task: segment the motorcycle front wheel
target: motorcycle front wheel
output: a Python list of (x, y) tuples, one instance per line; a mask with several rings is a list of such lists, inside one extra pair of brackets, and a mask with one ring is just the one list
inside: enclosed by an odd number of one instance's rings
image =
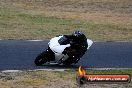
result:
[(37, 66), (41, 66), (42, 65), (48, 61), (47, 56), (47, 52), (45, 51), (41, 53), (36, 57), (36, 58), (34, 62)]

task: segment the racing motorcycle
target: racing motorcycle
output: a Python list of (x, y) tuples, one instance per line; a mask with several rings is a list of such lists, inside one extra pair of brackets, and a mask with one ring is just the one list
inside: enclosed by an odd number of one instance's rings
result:
[[(74, 49), (70, 48), (72, 44), (72, 42), (71, 42), (68, 44), (64, 44), (61, 42), (65, 41), (65, 36), (61, 35), (56, 37), (55, 37), (50, 40), (48, 44), (48, 48), (37, 56), (34, 62), (37, 66), (44, 65), (42, 64), (49, 63), (55, 63), (61, 65), (59, 64), (66, 65), (70, 65), (74, 63), (74, 64), (78, 63), (78, 62), (80, 59), (91, 46), (93, 43), (93, 41), (89, 39), (86, 40), (87, 43), (85, 47), (85, 45), (77, 45), (77, 48), (78, 46), (80, 50), (78, 51), (77, 51)], [(75, 43), (74, 45), (76, 45)]]

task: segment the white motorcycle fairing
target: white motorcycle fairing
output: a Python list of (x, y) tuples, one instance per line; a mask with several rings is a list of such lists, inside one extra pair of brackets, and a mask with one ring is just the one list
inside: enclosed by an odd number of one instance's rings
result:
[(64, 45), (60, 45), (58, 41), (61, 37), (64, 37), (62, 36), (58, 36), (60, 37), (56, 37), (52, 38), (48, 44), (50, 48), (55, 54), (55, 61), (58, 62), (61, 60), (65, 60), (69, 58), (70, 57), (66, 54), (67, 55), (62, 54), (62, 53), (66, 47), (70, 47), (70, 44)]
[[(84, 45), (83, 44), (82, 45), (80, 44), (80, 46), (77, 46), (75, 45), (76, 48), (80, 47), (79, 49), (81, 49), (79, 51), (76, 51), (73, 49), (73, 51), (72, 50), (71, 44), (73, 44), (72, 41), (69, 41), (67, 42), (67, 39), (65, 39), (65, 36), (62, 35), (62, 36), (55, 37), (50, 40), (50, 42), (48, 43), (48, 48), (46, 50), (41, 53), (36, 58), (34, 62), (37, 66), (43, 65), (43, 64), (48, 62), (49, 64), (52, 64), (53, 63), (53, 64), (63, 64), (63, 65), (71, 65), (72, 63), (77, 63), (80, 59), (83, 56), (88, 48), (89, 49), (93, 43), (93, 41), (89, 39), (87, 39), (87, 42), (86, 41), (84, 41)], [(70, 42), (70, 44), (67, 44), (67, 43)], [(64, 43), (64, 42), (67, 42), (67, 43)], [(68, 46), (69, 48), (67, 48)], [(62, 42), (63, 42), (63, 43)], [(64, 44), (64, 45), (63, 44)], [(73, 47), (74, 47), (74, 46)]]
[[(58, 63), (61, 59), (63, 61), (69, 58), (70, 57), (66, 54), (67, 55), (62, 54), (62, 53), (66, 47), (70, 47), (71, 45), (70, 44), (64, 45), (60, 45), (58, 41), (59, 39), (63, 37), (64, 36), (60, 36), (52, 38), (48, 44), (51, 50), (54, 52), (55, 56), (55, 62), (57, 62)], [(93, 43), (93, 41), (89, 39), (87, 39), (88, 46), (87, 49), (89, 49)]]
[(87, 49), (89, 49), (93, 43), (93, 41), (89, 39), (87, 39), (87, 43), (88, 45)]

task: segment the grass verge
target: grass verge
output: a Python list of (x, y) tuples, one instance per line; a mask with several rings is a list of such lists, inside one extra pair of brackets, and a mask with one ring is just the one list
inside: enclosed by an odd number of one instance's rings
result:
[[(131, 5), (129, 0), (126, 1), (120, 0), (120, 2), (106, 0), (102, 0), (98, 2), (96, 1), (91, 2), (90, 0), (81, 2), (81, 1), (76, 2), (75, 0), (72, 1), (72, 3), (76, 3), (77, 4), (68, 5), (71, 7), (67, 7), (68, 2), (64, 0), (60, 1), (60, 2), (56, 0), (56, 1), (52, 2), (52, 0), (43, 2), (43, 1), (38, 2), (34, 2), (34, 0), (30, 2), (25, 2), (16, 0), (16, 1), (12, 3), (13, 2), (7, 1), (9, 2), (4, 1), (0, 2), (0, 38), (3, 39), (48, 39), (55, 36), (55, 35), (64, 34), (71, 34), (76, 28), (80, 29), (85, 33), (87, 37), (92, 39), (96, 41), (131, 41), (132, 39), (132, 24), (131, 9)], [(106, 3), (109, 7), (109, 8), (105, 5)], [(100, 6), (105, 6), (103, 7), (98, 7)], [(78, 5), (77, 9), (76, 5)], [(62, 9), (58, 9), (58, 7), (60, 8)], [(92, 11), (92, 7), (94, 8)], [(70, 0), (69, 3), (71, 2)]]
[[(12, 73), (1, 73), (0, 84), (0, 88), (6, 87), (10, 88), (14, 88), (21, 87), (23, 88), (34, 87), (32, 88), (45, 87), (43, 88), (48, 87), (53, 88), (57, 87), (60, 88), (64, 87), (63, 88), (67, 87), (74, 88), (78, 87), (77, 83), (76, 82), (77, 71), (73, 70), (69, 70), (69, 71), (60, 72), (52, 71), (32, 71), (30, 72), (26, 71), (28, 72)], [(128, 74), (132, 75), (132, 69), (125, 69), (123, 70), (86, 70), (87, 72), (87, 74)], [(99, 87), (101, 86), (102, 87), (102, 85), (96, 85)], [(107, 88), (105, 87), (108, 85), (104, 85), (106, 86), (102, 88)], [(129, 86), (132, 85), (130, 82)], [(117, 86), (121, 85), (123, 84), (120, 84)], [(116, 86), (118, 85), (113, 85)]]

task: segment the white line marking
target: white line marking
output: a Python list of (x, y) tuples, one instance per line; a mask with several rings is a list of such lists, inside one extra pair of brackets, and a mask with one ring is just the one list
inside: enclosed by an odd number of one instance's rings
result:
[(45, 41), (43, 40), (26, 40), (29, 41), (37, 41), (35, 42), (40, 41)]
[(30, 71), (58, 71), (62, 72), (68, 70), (69, 70), (71, 69), (37, 69), (33, 70)]
[(5, 71), (0, 71), (5, 73), (16, 72), (23, 72), (20, 70), (3, 70)]
[[(4, 73), (18, 72), (31, 71), (54, 71), (52, 72), (56, 71), (61, 72), (71, 70), (69, 69), (56, 69), (52, 68), (54, 69), (41, 69), (27, 70), (6, 70), (0, 71)], [(87, 70), (123, 70), (132, 69), (132, 68), (84, 68)]]

